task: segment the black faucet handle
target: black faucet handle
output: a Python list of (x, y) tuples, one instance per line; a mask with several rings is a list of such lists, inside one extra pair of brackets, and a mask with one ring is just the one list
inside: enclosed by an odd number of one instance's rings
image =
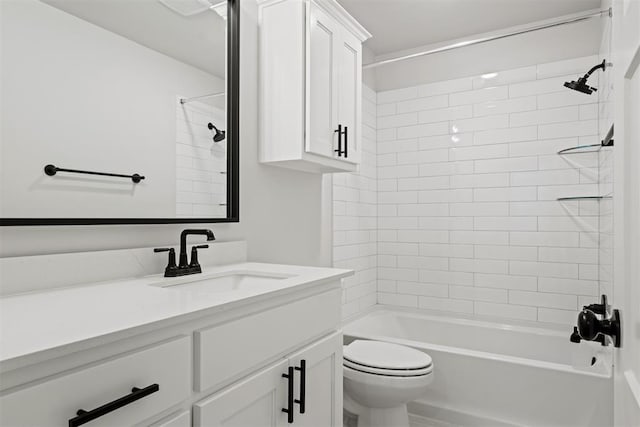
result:
[(168, 261), (167, 265), (165, 269), (165, 277), (175, 277), (175, 271), (177, 270), (176, 259), (175, 249), (171, 248), (155, 248), (154, 251), (156, 253), (167, 252), (169, 253), (168, 257)]
[[(198, 253), (197, 249), (200, 249), (209, 248), (209, 244), (203, 244), (201, 245), (195, 245), (192, 247), (191, 254), (191, 260), (189, 266), (190, 268), (201, 269), (201, 267), (198, 260)], [(197, 271), (200, 272), (202, 271)]]

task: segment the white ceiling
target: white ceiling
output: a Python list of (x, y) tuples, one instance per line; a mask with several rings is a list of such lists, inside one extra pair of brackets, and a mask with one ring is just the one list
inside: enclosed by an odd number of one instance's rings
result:
[(192, 16), (183, 16), (165, 6), (156, 0), (137, 0), (133, 1), (113, 0), (42, 0), (48, 4), (147, 47), (224, 79), (225, 73), (226, 31), (226, 22), (214, 10), (207, 10)]
[(600, 0), (337, 0), (340, 4), (356, 18), (374, 36), (365, 43), (377, 56), (426, 45), (492, 31), (601, 7)]

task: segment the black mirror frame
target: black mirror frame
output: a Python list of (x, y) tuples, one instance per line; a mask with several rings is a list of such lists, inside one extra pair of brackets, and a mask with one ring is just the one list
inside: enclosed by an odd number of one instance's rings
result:
[(230, 223), (239, 222), (239, 147), (240, 59), (240, 0), (227, 0), (227, 95), (227, 214), (226, 218), (0, 218), (0, 226), (40, 226), (63, 225), (107, 225), (166, 224), (209, 223)]

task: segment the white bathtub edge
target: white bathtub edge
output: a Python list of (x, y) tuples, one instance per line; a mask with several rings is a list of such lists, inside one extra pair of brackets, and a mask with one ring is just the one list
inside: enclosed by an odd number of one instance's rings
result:
[(368, 340), (385, 341), (403, 345), (415, 348), (430, 349), (447, 352), (497, 361), (511, 364), (531, 366), (558, 371), (606, 379), (611, 378), (611, 372), (605, 373), (600, 373), (577, 369), (572, 366), (549, 362), (541, 361), (513, 356), (509, 356), (460, 348), (426, 343), (410, 340), (384, 336), (359, 334), (355, 335), (344, 330), (345, 337), (359, 338)]

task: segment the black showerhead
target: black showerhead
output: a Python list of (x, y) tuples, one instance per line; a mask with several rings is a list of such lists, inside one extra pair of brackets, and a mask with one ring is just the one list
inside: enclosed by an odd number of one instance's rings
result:
[(577, 80), (578, 81), (565, 82), (564, 86), (570, 89), (578, 91), (585, 94), (590, 95), (598, 89), (590, 86), (586, 83), (588, 79), (592, 73), (599, 69), (606, 70), (606, 60), (604, 60), (599, 64), (590, 69), (585, 75)]
[(225, 139), (226, 135), (226, 133), (224, 130), (220, 130), (211, 123), (208, 123), (208, 129), (213, 130), (215, 130), (215, 134), (213, 137), (213, 141), (215, 142), (219, 142)]
[(586, 80), (583, 76), (583, 78), (578, 79), (578, 81), (565, 82), (564, 85), (566, 87), (586, 94), (590, 95), (595, 91), (598, 89), (594, 87), (590, 87), (590, 86), (586, 84)]

